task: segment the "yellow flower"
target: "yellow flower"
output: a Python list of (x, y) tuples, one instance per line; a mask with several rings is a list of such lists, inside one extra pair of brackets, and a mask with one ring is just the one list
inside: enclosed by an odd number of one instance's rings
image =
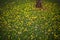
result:
[(60, 28), (59, 29), (60, 31)]
[(18, 26), (14, 27), (18, 29), (19, 27)]
[(23, 32), (28, 31), (26, 27), (24, 30), (25, 31)]
[(23, 23), (23, 21), (20, 22)]
[(30, 17), (29, 20), (33, 21), (34, 20), (38, 17), (36, 16), (32, 16), (34, 17)]
[(41, 37), (38, 38), (41, 39)]
[(36, 19), (38, 17), (36, 16), (34, 17), (32, 17), (32, 19)]
[(50, 30), (52, 29), (48, 29), (48, 32), (52, 31)]
[(21, 34), (23, 32), (18, 32), (18, 34)]
[(7, 26), (10, 28), (11, 28), (11, 26)]
[(27, 18), (29, 18), (29, 15), (26, 15)]
[(57, 18), (52, 18), (52, 20), (55, 20)]
[(28, 22), (27, 25), (31, 25), (31, 22)]
[(35, 36), (31, 35), (31, 39), (35, 38), (33, 37)]
[(54, 33), (54, 37), (57, 38), (59, 36), (55, 34)]

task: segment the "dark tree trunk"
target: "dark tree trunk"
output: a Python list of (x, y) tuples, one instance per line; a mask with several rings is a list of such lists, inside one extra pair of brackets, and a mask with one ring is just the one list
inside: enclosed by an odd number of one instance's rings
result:
[(36, 0), (36, 8), (42, 8), (42, 1), (40, 0)]

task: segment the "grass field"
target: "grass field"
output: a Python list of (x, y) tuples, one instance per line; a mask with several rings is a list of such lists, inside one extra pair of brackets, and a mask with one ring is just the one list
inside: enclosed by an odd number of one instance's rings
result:
[(43, 8), (46, 8), (44, 9), (40, 9), (35, 7), (36, 1), (37, 0), (1, 0), (0, 3), (0, 40), (60, 40), (60, 11), (59, 0), (55, 1), (56, 0), (42, 0), (42, 2)]

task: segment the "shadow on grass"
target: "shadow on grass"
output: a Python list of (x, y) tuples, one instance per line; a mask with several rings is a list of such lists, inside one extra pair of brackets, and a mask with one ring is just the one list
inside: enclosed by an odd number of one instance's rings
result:
[(57, 3), (58, 6), (60, 6), (60, 0), (43, 0), (47, 2)]

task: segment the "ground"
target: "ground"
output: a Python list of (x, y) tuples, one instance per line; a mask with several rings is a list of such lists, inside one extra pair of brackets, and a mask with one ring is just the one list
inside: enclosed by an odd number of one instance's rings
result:
[(60, 40), (59, 36), (60, 38), (60, 19), (59, 21), (60, 17), (60, 11), (59, 4), (58, 3), (54, 1), (55, 2), (51, 2), (54, 0), (51, 1), (47, 0), (42, 0), (42, 4), (44, 9), (37, 8), (35, 7), (36, 1), (34, 0), (12, 0), (14, 1), (10, 0), (4, 1), (5, 0), (1, 1), (0, 12), (1, 13), (0, 16), (0, 39), (3, 40)]

